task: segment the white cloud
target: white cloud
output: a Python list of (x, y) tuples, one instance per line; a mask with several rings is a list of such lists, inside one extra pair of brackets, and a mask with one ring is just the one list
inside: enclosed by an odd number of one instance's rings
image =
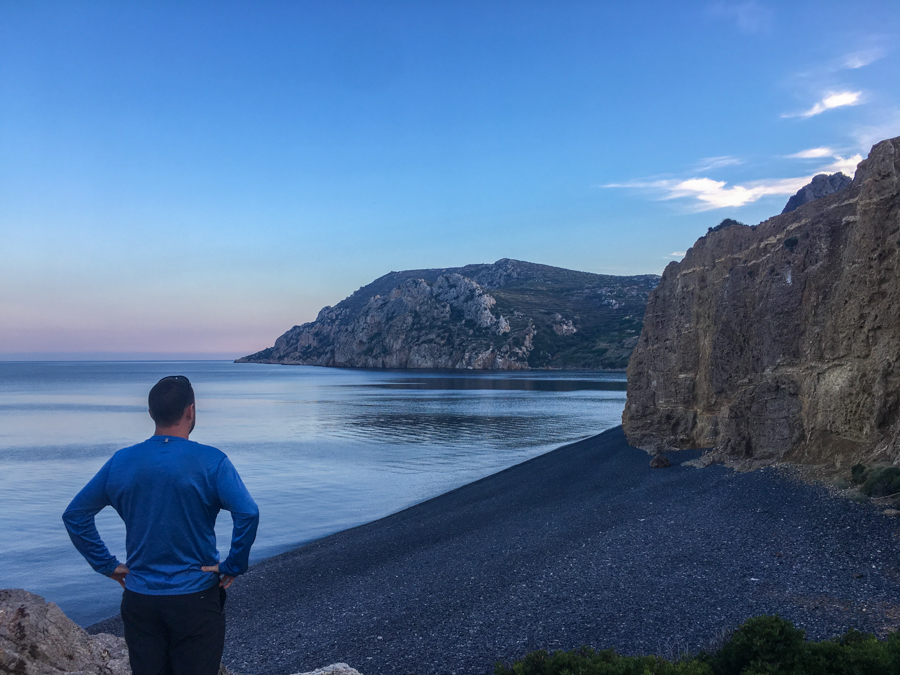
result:
[(850, 157), (846, 158), (836, 155), (834, 157), (834, 162), (820, 169), (818, 173), (832, 173), (841, 172), (848, 176), (853, 177), (855, 173), (857, 166), (865, 157), (858, 153)]
[(708, 210), (729, 207), (738, 207), (754, 202), (766, 195), (792, 195), (809, 182), (810, 176), (786, 179), (773, 179), (756, 181), (743, 185), (728, 186), (725, 181), (717, 181), (707, 178), (694, 178), (679, 182), (669, 188), (666, 199), (691, 198), (698, 200), (697, 210)]
[(740, 165), (744, 163), (742, 159), (729, 156), (718, 156), (716, 157), (710, 157), (701, 159), (695, 168), (698, 171), (706, 171), (722, 167)]
[(798, 159), (805, 159), (829, 157), (834, 156), (834, 152), (830, 147), (821, 147), (813, 148), (805, 150), (786, 156), (787, 158)]
[(660, 199), (666, 200), (681, 199), (694, 199), (694, 210), (701, 211), (730, 207), (735, 208), (754, 202), (766, 195), (792, 195), (811, 180), (812, 176), (805, 176), (796, 178), (753, 181), (744, 185), (728, 185), (726, 181), (719, 181), (704, 177), (681, 180), (668, 179), (651, 181), (632, 181), (625, 183), (610, 184), (602, 186), (608, 188), (633, 188), (642, 189), (661, 194)]
[(676, 251), (669, 254), (669, 257), (682, 257), (686, 255), (686, 251), (678, 252), (680, 251)]
[[(864, 157), (858, 153), (846, 158), (834, 153), (831, 148), (823, 146), (802, 151), (785, 157), (805, 159), (819, 159), (830, 157), (833, 161), (829, 164), (822, 166), (813, 174), (789, 178), (765, 179), (730, 185), (724, 181), (701, 176), (684, 179), (662, 179), (638, 180), (603, 185), (604, 188), (619, 188), (640, 189), (656, 194), (658, 199), (665, 200), (687, 199), (693, 202), (692, 211), (704, 211), (722, 208), (737, 208), (754, 202), (766, 196), (792, 196), (811, 181), (815, 174), (841, 172), (853, 178), (857, 165)], [(685, 254), (673, 252), (672, 257)]]
[(831, 92), (820, 101), (814, 104), (809, 110), (798, 113), (789, 113), (781, 114), (783, 118), (799, 117), (808, 118), (834, 108), (858, 105), (863, 92), (853, 92), (845, 91), (843, 92)]
[(841, 66), (846, 69), (858, 69), (866, 66), (884, 57), (885, 53), (881, 48), (871, 48), (870, 49), (862, 50), (848, 54), (841, 60)]

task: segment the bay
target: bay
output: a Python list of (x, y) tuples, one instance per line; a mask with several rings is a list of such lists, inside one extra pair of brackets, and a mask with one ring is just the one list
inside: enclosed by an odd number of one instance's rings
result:
[[(261, 524), (251, 563), (329, 534), (377, 519), (565, 444), (619, 425), (625, 399), (625, 374), (574, 371), (476, 372), (351, 370), (206, 361), (180, 362), (122, 362), (0, 362), (0, 542), (0, 588), (24, 588), (57, 603), (71, 618), (85, 626), (117, 613), (121, 592), (119, 585), (93, 572), (70, 544), (60, 517), (68, 502), (116, 450), (143, 440), (154, 433), (145, 398), (152, 384), (167, 374), (189, 376), (197, 394), (198, 422), (191, 439), (218, 447), (230, 457), (261, 509)], [(111, 551), (124, 560), (124, 526), (114, 511), (105, 508), (96, 522)], [(228, 554), (230, 515), (221, 513), (216, 527), (221, 557)]]

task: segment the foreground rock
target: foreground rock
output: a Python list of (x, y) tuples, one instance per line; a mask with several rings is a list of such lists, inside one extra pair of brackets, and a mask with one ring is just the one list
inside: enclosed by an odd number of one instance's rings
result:
[(106, 634), (91, 636), (66, 616), (55, 604), (45, 602), (41, 597), (23, 590), (0, 590), (0, 672), (28, 675), (54, 675), (60, 673), (82, 673), (86, 675), (130, 675), (131, 671), (128, 661), (128, 653), (123, 639)]
[(294, 675), (363, 675), (345, 663), (337, 663), (328, 666), (304, 673), (298, 673)]
[(677, 448), (715, 448), (715, 458), (750, 467), (782, 460), (846, 467), (855, 462), (895, 462), (900, 460), (900, 266), (900, 137), (876, 144), (848, 188), (752, 227), (727, 221), (698, 240), (680, 263), (671, 263), (649, 300), (642, 334), (628, 368), (628, 396), (622, 422), (630, 443), (654, 453)]
[[(127, 648), (123, 638), (107, 634), (90, 635), (66, 616), (55, 603), (49, 603), (39, 596), (21, 589), (2, 589), (0, 593), (0, 672), (21, 675), (58, 675), (69, 673), (80, 675), (131, 675)], [(231, 675), (223, 665), (218, 675)]]
[(333, 307), (323, 308), (315, 321), (294, 327), (277, 339), (274, 346), (238, 360), (244, 362), (371, 368), (520, 369), (550, 367), (624, 369), (639, 334), (647, 297), (660, 279), (654, 275), (623, 277), (593, 274), (505, 259), (491, 265), (472, 265), (460, 268), (392, 272), (367, 285)]

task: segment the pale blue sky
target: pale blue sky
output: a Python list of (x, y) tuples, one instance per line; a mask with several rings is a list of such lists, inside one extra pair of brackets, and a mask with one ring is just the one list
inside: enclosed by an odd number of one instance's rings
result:
[(851, 166), (877, 140), (900, 134), (900, 4), (893, 2), (327, 2), (0, 2), (0, 354), (79, 352), (242, 355), (270, 345), (280, 333), (390, 270), (489, 262), (507, 257), (601, 273), (656, 273), (725, 216), (753, 224), (779, 212), (790, 194), (816, 172)]

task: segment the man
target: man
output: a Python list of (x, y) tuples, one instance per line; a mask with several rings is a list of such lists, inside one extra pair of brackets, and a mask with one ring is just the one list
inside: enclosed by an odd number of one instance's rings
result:
[[(226, 590), (238, 575), (247, 570), (249, 554), (258, 526), (258, 509), (229, 459), (219, 450), (187, 440), (196, 422), (195, 394), (187, 377), (171, 376), (161, 379), (149, 392), (149, 412), (156, 425), (155, 435), (143, 443), (117, 451), (69, 505), (62, 517), (72, 542), (94, 570), (119, 582), (124, 588), (121, 611), (133, 675), (216, 675), (224, 647), (225, 626), (224, 607)], [(110, 504), (126, 523), (126, 565), (119, 562), (102, 541), (94, 523), (95, 514)], [(224, 562), (219, 563), (214, 528), (216, 517), (221, 508), (231, 512), (233, 523), (231, 550)]]

